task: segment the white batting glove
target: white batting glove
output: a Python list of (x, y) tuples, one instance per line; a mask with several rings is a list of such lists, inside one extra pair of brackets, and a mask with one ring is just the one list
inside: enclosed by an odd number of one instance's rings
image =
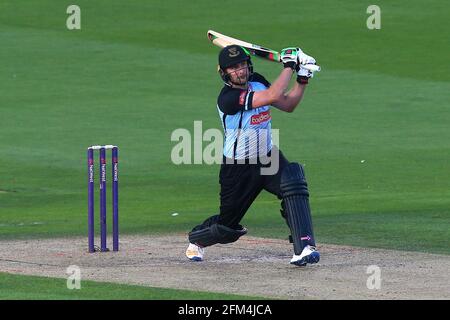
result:
[(297, 75), (300, 77), (313, 78), (314, 74), (313, 72), (303, 67), (304, 66), (300, 64), (299, 66), (299, 70), (297, 71)]
[(316, 60), (312, 57), (306, 54), (299, 48), (297, 48), (298, 53), (297, 56), (297, 60), (298, 62), (296, 72), (297, 70), (297, 81), (301, 84), (307, 84), (309, 79), (313, 78), (314, 74), (313, 72), (309, 70), (304, 67), (306, 65), (312, 64), (316, 64)]
[(298, 53), (297, 54), (298, 63), (303, 65), (310, 64), (316, 64), (316, 60), (313, 57), (306, 54), (299, 48), (297, 48)]

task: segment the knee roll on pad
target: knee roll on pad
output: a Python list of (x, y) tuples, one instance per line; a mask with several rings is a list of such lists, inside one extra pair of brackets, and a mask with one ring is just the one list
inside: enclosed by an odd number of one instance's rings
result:
[(284, 168), (281, 177), (281, 183), (280, 187), (282, 192), (283, 204), (284, 210), (287, 217), (288, 226), (290, 227), (293, 241), (295, 254), (300, 254), (303, 249), (306, 245), (311, 245), (315, 247), (309, 203), (309, 194), (306, 180), (303, 168), (299, 163), (291, 163)]
[(220, 224), (215, 223), (210, 226), (200, 230), (189, 232), (189, 241), (200, 246), (205, 247), (213, 245), (219, 243), (224, 244), (234, 242), (247, 233), (247, 229), (240, 226), (242, 228), (237, 230), (225, 226)]
[(298, 195), (309, 197), (309, 193), (308, 191), (306, 179), (303, 168), (300, 164), (296, 163), (291, 163), (283, 170), (281, 178), (281, 188), (283, 200), (286, 197)]

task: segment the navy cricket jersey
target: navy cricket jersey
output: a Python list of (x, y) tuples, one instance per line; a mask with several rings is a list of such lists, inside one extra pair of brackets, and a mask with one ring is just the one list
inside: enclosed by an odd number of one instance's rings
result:
[(225, 157), (232, 159), (249, 159), (267, 155), (272, 148), (271, 122), (270, 105), (252, 108), (252, 100), (254, 92), (265, 90), (271, 85), (261, 74), (254, 73), (249, 80), (248, 90), (224, 86), (218, 97), (217, 106), (220, 118), (224, 129), (225, 137), (223, 153)]

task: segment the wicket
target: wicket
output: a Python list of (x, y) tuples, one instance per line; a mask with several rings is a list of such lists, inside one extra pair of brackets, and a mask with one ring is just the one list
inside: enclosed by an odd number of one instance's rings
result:
[(107, 247), (107, 228), (106, 183), (106, 150), (111, 148), (112, 178), (112, 206), (113, 218), (112, 222), (113, 236), (113, 251), (119, 251), (119, 238), (118, 215), (118, 147), (113, 145), (104, 145), (102, 146), (91, 146), (87, 148), (88, 170), (88, 242), (89, 252), (91, 253), (95, 252), (94, 237), (94, 154), (94, 150), (99, 150), (99, 159), (100, 163), (99, 170), (99, 183), (100, 221), (100, 234), (101, 242), (100, 251), (103, 252), (110, 251)]

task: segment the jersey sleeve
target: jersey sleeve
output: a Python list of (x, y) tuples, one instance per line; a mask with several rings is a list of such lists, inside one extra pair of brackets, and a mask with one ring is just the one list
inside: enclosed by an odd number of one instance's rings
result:
[(248, 92), (247, 90), (232, 88), (224, 88), (220, 94), (218, 98), (218, 104), (219, 108), (222, 112), (226, 114), (233, 115), (241, 111), (246, 111), (252, 109), (252, 101), (254, 92)]

